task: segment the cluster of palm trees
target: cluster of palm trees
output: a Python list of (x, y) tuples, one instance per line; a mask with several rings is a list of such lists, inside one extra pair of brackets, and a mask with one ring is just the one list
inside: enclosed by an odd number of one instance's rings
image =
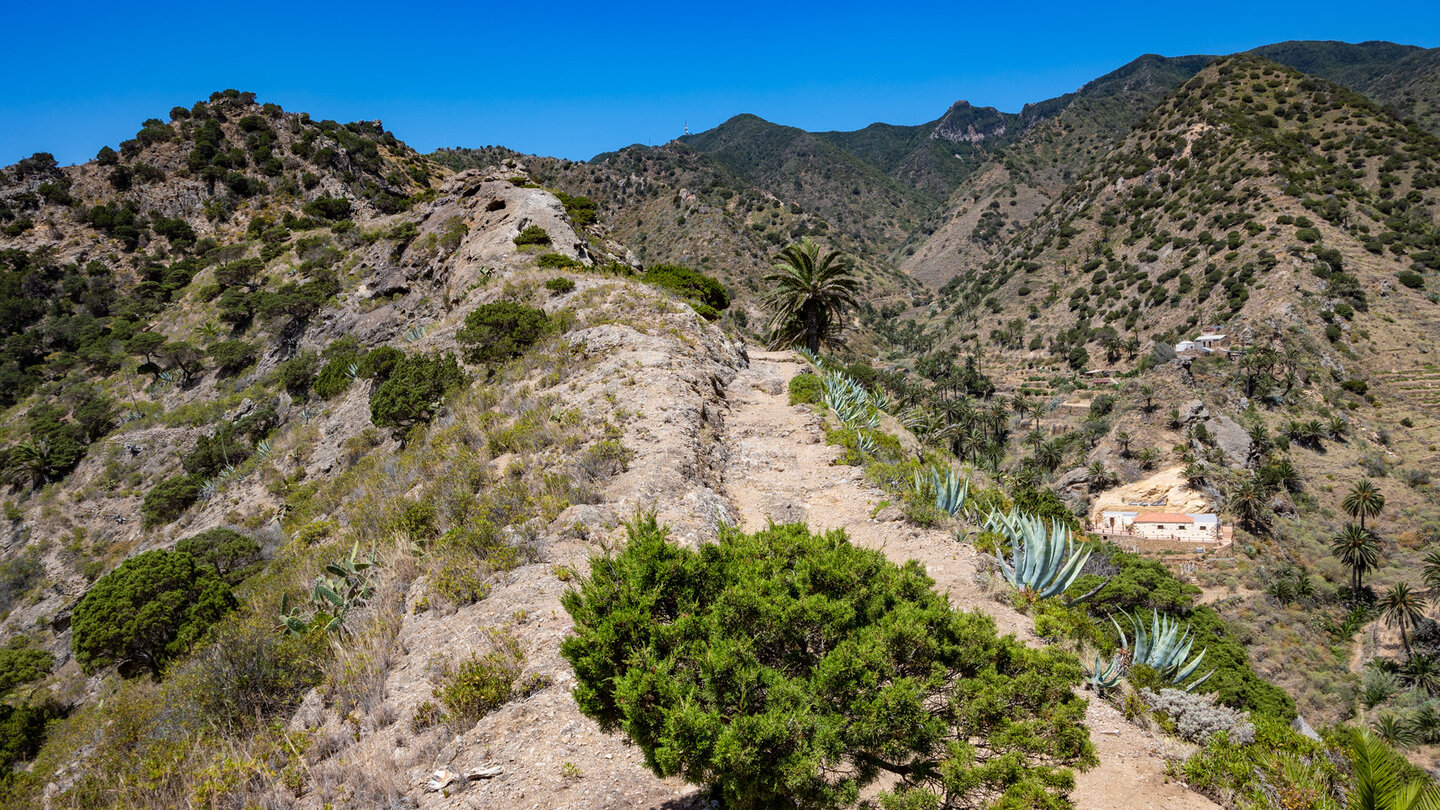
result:
[[(1379, 565), (1380, 538), (1366, 523), (1380, 515), (1386, 504), (1385, 495), (1367, 478), (1354, 483), (1343, 499), (1341, 506), (1351, 519), (1332, 540), (1331, 553), (1351, 571), (1351, 599), (1360, 599), (1363, 593), (1363, 577)], [(1414, 589), (1406, 581), (1394, 584), (1380, 597), (1379, 604), (1387, 624), (1398, 627), (1407, 656), (1412, 654), (1409, 634), (1424, 618), (1424, 608), (1432, 598), (1440, 605), (1440, 550), (1432, 550), (1426, 557), (1422, 573), (1425, 591)]]
[[(1383, 715), (1372, 724), (1380, 737), (1394, 744), (1405, 744), (1423, 736), (1423, 741), (1440, 741), (1440, 704), (1432, 699), (1440, 693), (1440, 660), (1434, 653), (1416, 652), (1412, 645), (1412, 632), (1426, 620), (1425, 609), (1432, 604), (1440, 607), (1440, 548), (1427, 552), (1420, 569), (1421, 587), (1403, 581), (1390, 586), (1375, 602), (1387, 626), (1398, 628), (1406, 655), (1404, 663), (1375, 661), (1385, 669), (1376, 674), (1421, 692), (1430, 699), (1410, 718), (1391, 713)], [(1341, 507), (1351, 519), (1332, 540), (1330, 553), (1350, 570), (1350, 595), (1360, 611), (1368, 595), (1364, 587), (1364, 576), (1379, 567), (1380, 541), (1370, 524), (1383, 512), (1386, 502), (1384, 494), (1367, 478), (1354, 483), (1342, 500)], [(1377, 694), (1375, 701), (1366, 700), (1372, 705), (1386, 696)]]

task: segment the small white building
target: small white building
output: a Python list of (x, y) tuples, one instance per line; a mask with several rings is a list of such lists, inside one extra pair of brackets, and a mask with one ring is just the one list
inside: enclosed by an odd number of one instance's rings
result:
[(1194, 341), (1197, 346), (1208, 351), (1213, 351), (1217, 349), (1228, 347), (1230, 343), (1230, 339), (1228, 335), (1218, 334), (1205, 334), (1198, 337)]
[(1095, 529), (1104, 534), (1119, 534), (1151, 539), (1186, 540), (1217, 542), (1222, 539), (1219, 517), (1213, 514), (1193, 514), (1108, 510), (1101, 513), (1100, 523)]

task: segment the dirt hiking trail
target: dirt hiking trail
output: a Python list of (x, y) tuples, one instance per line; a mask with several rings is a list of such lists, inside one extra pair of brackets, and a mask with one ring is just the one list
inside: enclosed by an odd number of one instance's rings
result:
[[(948, 532), (913, 527), (900, 520), (897, 510), (876, 510), (890, 496), (867, 483), (860, 468), (833, 465), (841, 449), (824, 444), (819, 417), (807, 407), (788, 405), (788, 382), (806, 367), (790, 352), (750, 352), (750, 367), (741, 371), (726, 389), (724, 493), (738, 513), (731, 517), (747, 532), (765, 528), (768, 522), (805, 522), (815, 529), (844, 528), (856, 544), (880, 550), (897, 564), (916, 558), (957, 607), (981, 611), (993, 617), (1001, 633), (1011, 633), (1033, 645), (1032, 620), (993, 598), (976, 580), (982, 561), (972, 546), (957, 542)], [(1219, 805), (1168, 778), (1163, 753), (1180, 745), (1135, 727), (1109, 705), (1091, 697), (1086, 719), (1101, 763), (1089, 772), (1077, 775), (1077, 787), (1070, 797), (1080, 810), (1215, 810)]]

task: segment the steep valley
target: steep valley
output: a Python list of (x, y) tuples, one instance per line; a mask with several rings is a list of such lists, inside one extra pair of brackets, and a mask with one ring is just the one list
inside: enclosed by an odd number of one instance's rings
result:
[[(231, 89), (149, 121), (89, 162), (63, 167), (45, 152), (0, 170), (0, 805), (39, 808), (680, 808), (722, 807), (729, 773), (780, 772), (805, 755), (836, 796), (794, 806), (1338, 807), (1356, 783), (1352, 726), (1402, 752), (1415, 779), (1432, 780), (1440, 767), (1440, 144), (1436, 52), (1392, 43), (1283, 42), (1232, 56), (1143, 56), (1073, 92), (1007, 113), (961, 101), (930, 123), (814, 133), (741, 114), (710, 131), (582, 161), (545, 158), (498, 146), (420, 154), (377, 121), (324, 122)], [(684, 557), (636, 564), (650, 515), (680, 553), (715, 554), (793, 524), (844, 532), (885, 563), (866, 583), (796, 564), (771, 586), (821, 629), (786, 640), (783, 664), (749, 682), (719, 648), (695, 661), (678, 653), (703, 605), (667, 603)], [(885, 609), (843, 607), (845, 595), (916, 573), (954, 622), (1015, 638), (1044, 670), (1022, 673), (1037, 691), (1061, 682), (1085, 721), (1057, 734), (1044, 730), (1064, 707), (1031, 714), (979, 690), (1005, 678), (964, 678), (927, 659), (929, 681), (881, 678), (884, 653), (906, 660), (925, 627), (885, 625)], [(894, 705), (843, 706), (838, 725), (753, 735), (772, 749), (697, 743), (746, 720), (744, 706), (835, 708), (792, 684), (843, 666), (827, 658), (875, 610), (884, 638), (845, 674)], [(771, 345), (784, 249), (842, 253), (854, 300), (818, 353)], [(649, 708), (678, 693), (683, 674), (704, 671), (703, 687), (662, 720), (627, 705), (606, 720), (581, 639), (611, 633), (637, 644), (630, 664), (653, 690), (622, 693)], [(1098, 536), (1104, 510), (1216, 515), (1223, 547), (1145, 550), (1129, 537)], [(615, 626), (581, 625), (577, 603), (619, 570), (663, 619), (623, 613)], [(835, 743), (867, 717), (904, 709), (895, 693), (938, 688), (922, 717), (894, 723), (895, 740)], [(955, 736), (926, 749), (914, 728), (946, 725)], [(951, 804), (904, 791), (942, 784)], [(1025, 580), (1023, 554), (1056, 581)], [(657, 625), (667, 638), (642, 651), (637, 640)]]

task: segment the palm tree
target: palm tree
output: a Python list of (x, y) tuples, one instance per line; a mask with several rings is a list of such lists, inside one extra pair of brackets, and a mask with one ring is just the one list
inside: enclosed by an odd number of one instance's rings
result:
[(1371, 725), (1373, 732), (1388, 744), (1397, 747), (1409, 747), (1414, 741), (1414, 736), (1403, 716), (1387, 712), (1380, 715)]
[(1252, 477), (1231, 488), (1229, 495), (1230, 507), (1240, 524), (1253, 534), (1259, 534), (1267, 528), (1266, 507), (1267, 495), (1262, 485)]
[(857, 306), (856, 296), (862, 282), (855, 274), (847, 257), (839, 251), (830, 251), (821, 256), (819, 246), (807, 237), (786, 247), (775, 257), (774, 272), (765, 276), (763, 280), (775, 285), (764, 302), (774, 312), (770, 325), (771, 345), (778, 348), (802, 343), (812, 352), (818, 352), (822, 343), (834, 346), (843, 345), (843, 317), (846, 310)]
[(1422, 571), (1422, 579), (1429, 592), (1429, 597), (1440, 605), (1440, 549), (1429, 551), (1424, 559)]
[(1435, 810), (1440, 807), (1440, 786), (1420, 780), (1405, 780), (1403, 775), (1407, 770), (1402, 759), (1383, 739), (1367, 730), (1354, 730), (1350, 747), (1351, 751), (1353, 778), (1347, 799), (1348, 810)]
[(1364, 574), (1376, 566), (1378, 559), (1378, 543), (1373, 533), (1355, 524), (1347, 524), (1332, 541), (1331, 554), (1338, 559), (1351, 570), (1352, 580), (1352, 594), (1358, 596), (1362, 586)]
[(998, 440), (1003, 435), (1008, 433), (1008, 421), (1005, 404), (1001, 398), (992, 403), (985, 413), (985, 420), (990, 433)]
[(1337, 441), (1343, 440), (1349, 431), (1349, 426), (1347, 421), (1341, 416), (1336, 415), (1330, 417), (1326, 424), (1326, 431), (1330, 438)]
[(1046, 404), (1042, 401), (1031, 401), (1029, 410), (1034, 421), (1034, 428), (1038, 431), (1041, 417), (1045, 414)]
[(1059, 439), (1043, 442), (1035, 448), (1035, 461), (1052, 473), (1063, 461), (1064, 453)]
[(1399, 679), (1409, 687), (1423, 690), (1428, 694), (1434, 694), (1440, 691), (1440, 663), (1434, 654), (1413, 654), (1409, 659), (1398, 671)]
[(1103, 461), (1098, 460), (1091, 463), (1087, 468), (1088, 484), (1091, 491), (1097, 491), (1105, 489), (1112, 483), (1112, 476)]
[(1121, 453), (1122, 457), (1128, 458), (1130, 454), (1130, 446), (1133, 440), (1130, 434), (1123, 430), (1116, 433), (1115, 438), (1121, 449)]
[(1154, 411), (1154, 402), (1155, 390), (1150, 384), (1145, 384), (1138, 387), (1137, 394), (1142, 401), (1142, 410), (1147, 413)]
[(1407, 628), (1413, 628), (1424, 618), (1423, 607), (1424, 603), (1419, 594), (1411, 591), (1407, 583), (1401, 582), (1391, 587), (1386, 593), (1382, 601), (1382, 606), (1385, 619), (1387, 625), (1398, 625), (1402, 639), (1402, 643), (1408, 656), (1413, 654), (1408, 637)]
[(33, 438), (23, 440), (10, 449), (7, 468), (3, 471), (6, 479), (17, 484), (27, 484), (32, 488), (37, 488), (50, 482), (58, 472), (57, 462), (48, 442), (43, 438)]
[(1019, 418), (1023, 421), (1031, 406), (1031, 401), (1022, 395), (1017, 394), (1011, 402), (1011, 408)]
[(1367, 517), (1374, 518), (1383, 510), (1385, 503), (1385, 497), (1369, 479), (1362, 479), (1353, 485), (1342, 501), (1342, 507), (1352, 518), (1358, 520), (1361, 529), (1365, 528)]
[(1148, 470), (1154, 467), (1159, 457), (1159, 451), (1152, 447), (1145, 447), (1137, 455), (1137, 459), (1142, 469)]
[(1309, 576), (1308, 572), (1303, 568), (1297, 568), (1294, 572), (1295, 579), (1294, 590), (1296, 597), (1302, 599), (1308, 599), (1314, 596), (1315, 592), (1315, 587)]

